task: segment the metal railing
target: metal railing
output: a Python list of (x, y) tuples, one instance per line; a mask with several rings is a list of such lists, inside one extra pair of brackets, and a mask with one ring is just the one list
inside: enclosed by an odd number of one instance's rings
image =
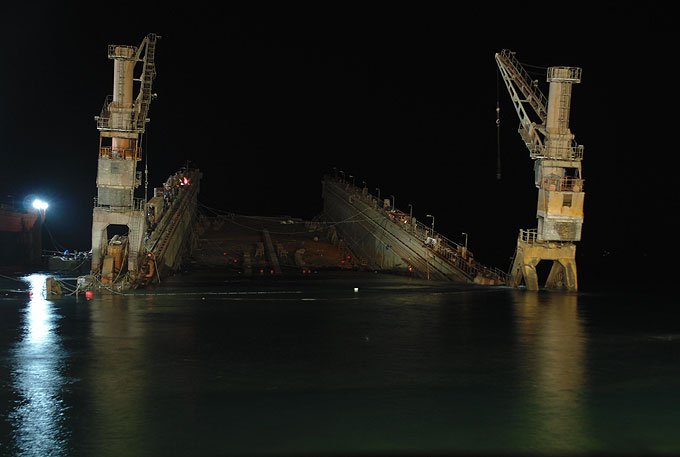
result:
[(555, 67), (548, 67), (547, 78), (548, 81), (564, 81), (580, 83), (582, 73), (582, 69), (577, 67), (570, 67), (559, 66)]
[(522, 241), (530, 243), (533, 243), (537, 241), (538, 237), (538, 231), (535, 227), (534, 229), (520, 229), (519, 237)]
[(541, 186), (542, 189), (550, 191), (577, 192), (584, 192), (584, 179), (569, 177), (546, 177), (542, 179)]
[[(135, 60), (136, 58), (137, 47), (129, 45), (108, 45), (108, 58), (113, 59), (131, 60)], [(118, 50), (123, 52), (117, 52)]]
[(584, 149), (584, 145), (576, 145), (565, 147), (559, 147), (540, 145), (540, 147), (530, 147), (530, 157), (533, 159), (542, 158), (570, 160), (583, 160)]
[(124, 159), (130, 160), (132, 159), (137, 160), (141, 160), (141, 147), (137, 146), (133, 148), (115, 148), (108, 146), (100, 147), (100, 151), (99, 156), (103, 158)]
[(146, 203), (143, 198), (133, 198), (132, 206), (116, 206), (100, 204), (97, 196), (93, 197), (94, 203), (94, 207), (102, 208), (106, 208), (110, 211), (115, 212), (123, 212), (131, 210), (139, 211), (144, 209)]
[(113, 101), (113, 95), (107, 95), (99, 116), (95, 116), (95, 120), (97, 125), (97, 130), (127, 132), (133, 132), (140, 133), (144, 131), (135, 124), (134, 113), (134, 105), (124, 109), (127, 111), (124, 116), (123, 111), (122, 113), (123, 108), (115, 108), (122, 111), (119, 116), (112, 116), (111, 105)]

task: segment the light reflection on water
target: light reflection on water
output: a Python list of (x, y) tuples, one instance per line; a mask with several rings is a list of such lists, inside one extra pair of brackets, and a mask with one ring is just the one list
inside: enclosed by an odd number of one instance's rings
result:
[[(350, 455), (410, 453), (552, 455), (680, 449), (677, 391), (680, 387), (680, 371), (675, 363), (680, 345), (680, 313), (654, 308), (660, 317), (647, 317), (618, 296), (480, 289), (408, 283), (394, 278), (355, 279), (233, 283), (226, 287), (167, 287), (138, 294), (97, 296), (92, 300), (62, 299), (49, 302), (41, 293), (45, 277), (32, 279), (33, 298), (20, 302), (22, 334), (7, 340), (13, 404), (5, 416), (0, 394), (0, 418), (10, 418), (14, 455)], [(67, 388), (72, 376), (79, 381), (76, 389)]]
[(533, 451), (566, 452), (589, 447), (588, 427), (585, 421), (585, 401), (583, 393), (585, 386), (585, 352), (586, 338), (578, 314), (578, 295), (571, 293), (516, 291), (513, 295), (516, 331), (520, 363), (524, 371), (520, 379), (524, 382), (523, 390), (529, 394), (522, 401), (527, 429), (533, 431), (527, 438)]
[(52, 302), (45, 298), (45, 275), (34, 274), (23, 278), (29, 284), (31, 296), (24, 311), (23, 326), (23, 337), (16, 345), (11, 354), (11, 383), (17, 395), (14, 406), (8, 415), (13, 427), (14, 447), (18, 456), (53, 456), (64, 455), (67, 434), (63, 427), (65, 407), (61, 392), (64, 381), (62, 370), (65, 357), (60, 338), (56, 332), (59, 316), (54, 309)]
[(144, 435), (151, 425), (145, 422), (146, 409), (145, 404), (156, 389), (147, 385), (147, 371), (157, 363), (145, 350), (146, 332), (143, 320), (145, 301), (142, 297), (127, 297), (115, 294), (96, 298), (88, 303), (88, 309), (90, 325), (89, 336), (92, 343), (90, 350), (86, 374), (85, 387), (97, 393), (91, 397), (93, 410), (98, 412), (88, 421), (88, 434), (80, 438), (81, 444), (89, 446), (98, 456), (153, 455), (146, 450)]

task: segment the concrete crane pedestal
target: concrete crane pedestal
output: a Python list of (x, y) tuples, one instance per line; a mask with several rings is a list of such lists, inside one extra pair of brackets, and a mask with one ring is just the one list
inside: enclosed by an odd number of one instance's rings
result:
[(510, 280), (513, 287), (518, 287), (524, 282), (527, 290), (539, 290), (539, 281), (536, 267), (542, 260), (552, 260), (553, 264), (545, 284), (546, 289), (560, 289), (570, 291), (577, 291), (578, 287), (577, 280), (577, 271), (575, 258), (576, 246), (572, 243), (560, 243), (523, 239), (521, 234), (518, 240), (517, 249), (510, 273)]

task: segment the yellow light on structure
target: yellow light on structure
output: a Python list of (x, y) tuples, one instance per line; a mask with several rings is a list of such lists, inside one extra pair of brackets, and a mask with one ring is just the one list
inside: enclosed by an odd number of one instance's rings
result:
[(40, 210), (45, 210), (49, 207), (48, 203), (40, 199), (37, 198), (33, 200), (32, 204), (33, 208)]

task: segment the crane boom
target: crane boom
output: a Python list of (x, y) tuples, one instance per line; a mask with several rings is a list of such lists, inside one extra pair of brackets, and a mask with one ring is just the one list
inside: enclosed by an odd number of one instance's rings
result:
[[(527, 147), (533, 155), (544, 149), (542, 137), (537, 133), (541, 132), (544, 136), (543, 126), (547, 116), (547, 99), (535, 84), (531, 83), (527, 73), (515, 57), (515, 53), (504, 49), (501, 53), (497, 53), (495, 57), (499, 70), (511, 98), (514, 107), (520, 120), (519, 132)], [(529, 104), (540, 120), (540, 124), (532, 121), (524, 106), (525, 103)], [(524, 98), (519, 97), (521, 93)]]
[[(137, 50), (136, 60), (144, 62), (140, 79), (141, 86), (135, 102), (136, 108), (136, 112), (134, 124), (137, 130), (143, 134), (146, 122), (148, 121), (147, 117), (150, 104), (153, 97), (152, 88), (152, 83), (156, 74), (155, 67), (155, 46), (158, 36), (152, 33), (147, 35)], [(142, 59), (141, 55), (142, 50), (144, 50), (144, 55)]]

